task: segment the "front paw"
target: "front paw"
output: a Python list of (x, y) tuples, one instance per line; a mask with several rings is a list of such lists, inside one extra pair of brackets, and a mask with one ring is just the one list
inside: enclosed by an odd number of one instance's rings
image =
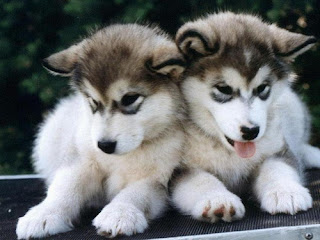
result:
[(118, 203), (112, 203), (107, 205), (93, 221), (93, 224), (97, 229), (98, 234), (107, 237), (114, 237), (118, 235), (126, 235), (130, 236), (136, 233), (142, 233), (148, 226), (147, 221), (143, 213), (132, 204)]
[(268, 190), (262, 195), (261, 202), (261, 208), (265, 211), (269, 212), (271, 214), (284, 213), (291, 214), (291, 215), (295, 214), (299, 211), (305, 211), (312, 207), (312, 198), (310, 194), (308, 189), (304, 187), (297, 183), (292, 183), (284, 185), (274, 186), (273, 189)]
[(222, 219), (224, 221), (229, 222), (243, 218), (245, 212), (245, 208), (240, 198), (234, 194), (225, 190), (224, 192), (216, 193), (209, 194), (202, 198), (195, 206), (192, 211), (192, 216), (197, 219), (214, 223)]
[(40, 204), (40, 205), (36, 206), (29, 210), (25, 216), (19, 218), (17, 225), (16, 232), (18, 239), (40, 238), (59, 233), (70, 231), (73, 227), (71, 221), (66, 219), (64, 216), (57, 214), (57, 210), (51, 210)]

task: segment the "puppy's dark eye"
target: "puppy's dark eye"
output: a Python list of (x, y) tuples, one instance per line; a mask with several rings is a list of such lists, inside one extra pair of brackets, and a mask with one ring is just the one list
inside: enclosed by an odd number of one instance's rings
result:
[(92, 99), (94, 105), (97, 106), (99, 105), (97, 104), (99, 104), (96, 100)]
[(261, 100), (265, 100), (269, 97), (270, 93), (270, 90), (271, 88), (269, 84), (265, 84), (265, 83), (257, 87), (256, 92), (259, 97)]
[(133, 92), (129, 92), (122, 97), (119, 103), (119, 109), (125, 114), (136, 114), (139, 110), (145, 98), (146, 97), (138, 93)]
[(136, 102), (141, 96), (140, 94), (133, 94), (129, 93), (125, 95), (124, 95), (121, 100), (121, 105), (124, 106), (128, 106)]
[(210, 94), (214, 101), (218, 102), (219, 103), (225, 103), (233, 99), (233, 89), (229, 86), (225, 84), (218, 84), (213, 87), (213, 92), (212, 90), (211, 94)]
[(101, 103), (97, 101), (90, 97), (88, 99), (90, 107), (91, 107), (93, 113), (94, 113), (101, 108)]
[(263, 92), (266, 88), (268, 85), (267, 84), (264, 84), (260, 85), (257, 89), (257, 93), (259, 94)]
[(233, 92), (232, 88), (230, 86), (226, 85), (217, 85), (214, 87), (216, 87), (218, 91), (226, 95), (231, 95)]

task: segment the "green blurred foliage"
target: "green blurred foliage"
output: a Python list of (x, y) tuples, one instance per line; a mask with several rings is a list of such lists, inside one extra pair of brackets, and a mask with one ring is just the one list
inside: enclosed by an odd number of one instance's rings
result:
[[(2, 111), (0, 118), (0, 174), (12, 174), (32, 172), (30, 156), (33, 138), (39, 123), (45, 114), (56, 102), (59, 98), (66, 95), (69, 91), (68, 80), (50, 76), (41, 66), (41, 59), (76, 42), (88, 33), (90, 29), (117, 22), (125, 22), (156, 23), (165, 30), (172, 34), (185, 22), (210, 12), (225, 10), (258, 14), (262, 16), (266, 21), (275, 22), (280, 26), (292, 31), (313, 35), (319, 38), (320, 32), (320, 1), (304, 0), (297, 1), (291, 0), (275, 0), (271, 1), (257, 0), (187, 0), (183, 1), (173, 0), (105, 0), (57, 0), (53, 1), (45, 0), (0, 0), (0, 107)], [(313, 124), (314, 128), (312, 142), (320, 146), (320, 65), (320, 53), (318, 45), (306, 54), (298, 58), (294, 65), (294, 69), (298, 73), (299, 81), (296, 87), (310, 107), (313, 117)]]

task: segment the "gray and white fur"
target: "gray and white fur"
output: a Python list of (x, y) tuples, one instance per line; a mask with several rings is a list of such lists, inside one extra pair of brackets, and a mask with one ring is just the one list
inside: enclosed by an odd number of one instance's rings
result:
[(16, 232), (19, 239), (39, 238), (71, 230), (80, 217), (80, 210), (87, 206), (104, 207), (92, 222), (98, 233), (106, 237), (114, 237), (118, 235), (130, 235), (143, 232), (148, 226), (149, 221), (159, 216), (165, 209), (167, 198), (167, 184), (174, 168), (178, 166), (184, 136), (180, 121), (184, 118), (184, 106), (178, 85), (179, 77), (184, 68), (184, 59), (173, 41), (159, 29), (135, 24), (126, 25), (111, 25), (96, 32), (87, 38), (65, 50), (52, 55), (44, 60), (44, 67), (55, 75), (70, 76), (74, 93), (60, 101), (41, 126), (35, 142), (33, 154), (35, 169), (44, 176), (48, 187), (47, 196), (40, 204), (30, 209), (18, 222)]
[(189, 118), (185, 125), (187, 135), (183, 158), (184, 170), (173, 182), (172, 199), (174, 205), (184, 213), (204, 221), (215, 222), (220, 220), (229, 221), (240, 219), (245, 215), (245, 208), (240, 198), (243, 193), (251, 193), (257, 200), (263, 210), (272, 214), (281, 213), (295, 214), (299, 211), (306, 210), (312, 206), (312, 198), (308, 189), (304, 187), (304, 168), (320, 167), (320, 150), (308, 144), (310, 132), (310, 121), (307, 109), (291, 87), (295, 77), (290, 67), (290, 62), (297, 56), (308, 50), (316, 41), (314, 37), (297, 34), (263, 22), (256, 16), (224, 12), (215, 14), (184, 24), (177, 32), (176, 42), (180, 50), (188, 59), (190, 63), (185, 72), (185, 78), (182, 84), (182, 91), (187, 103)]

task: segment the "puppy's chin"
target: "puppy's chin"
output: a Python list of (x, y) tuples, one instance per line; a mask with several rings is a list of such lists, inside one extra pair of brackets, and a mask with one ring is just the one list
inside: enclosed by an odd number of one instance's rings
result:
[(125, 151), (117, 150), (113, 153), (111, 154), (108, 155), (118, 156), (122, 156), (130, 153), (135, 151), (137, 148), (134, 149)]
[(115, 152), (109, 155), (120, 156), (132, 153), (138, 149), (139, 149), (141, 145), (141, 141), (140, 143), (133, 146), (127, 146), (129, 147), (124, 146), (122, 147), (116, 148)]

